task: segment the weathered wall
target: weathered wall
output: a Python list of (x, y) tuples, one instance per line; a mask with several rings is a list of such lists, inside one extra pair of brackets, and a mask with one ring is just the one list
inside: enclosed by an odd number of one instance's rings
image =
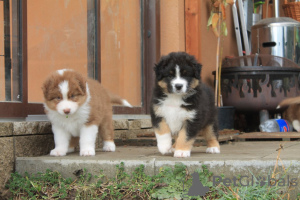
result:
[(161, 0), (160, 3), (160, 16), (161, 22), (160, 20), (161, 38), (161, 55), (165, 55), (173, 51), (185, 51), (185, 38), (184, 15), (184, 0)]
[[(88, 62), (93, 62), (93, 60), (87, 58), (95, 55), (88, 55), (88, 43), (91, 36), (88, 32), (88, 12), (87, 1), (81, 0), (74, 0), (70, 1), (66, 0), (29, 0), (28, 5), (28, 89), (29, 102), (43, 102), (41, 86), (48, 74), (56, 70), (64, 68), (70, 68), (76, 70), (87, 76), (88, 68)], [(133, 105), (141, 106), (141, 24), (140, 1), (136, 0), (130, 1), (112, 0), (110, 1), (101, 1), (101, 14), (100, 18), (101, 34), (101, 81), (104, 86), (113, 92), (125, 98)]]
[(113, 92), (128, 100), (132, 105), (139, 106), (141, 105), (141, 83), (142, 85), (141, 76), (141, 24), (140, 1), (134, 0), (127, 1), (121, 0), (113, 0), (111, 1), (101, 1), (101, 78), (101, 82), (103, 86), (109, 89)]
[(66, 68), (74, 69), (85, 75), (87, 74), (87, 2), (82, 0), (69, 1), (47, 0), (32, 0), (27, 1), (28, 38), (28, 98), (29, 102), (42, 102), (43, 99), (41, 87), (43, 82), (48, 75), (56, 70)]

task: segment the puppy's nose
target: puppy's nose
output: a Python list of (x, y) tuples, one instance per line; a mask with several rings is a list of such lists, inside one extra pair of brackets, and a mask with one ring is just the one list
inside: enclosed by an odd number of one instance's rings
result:
[(181, 90), (183, 86), (182, 84), (175, 84), (176, 91), (177, 90)]
[(70, 109), (68, 108), (69, 109), (65, 109), (63, 110), (65, 114), (69, 114), (70, 113)]

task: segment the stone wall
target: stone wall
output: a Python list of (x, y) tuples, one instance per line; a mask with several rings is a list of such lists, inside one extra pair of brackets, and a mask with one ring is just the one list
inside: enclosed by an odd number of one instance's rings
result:
[[(10, 174), (14, 171), (16, 157), (26, 157), (46, 155), (49, 154), (50, 150), (54, 148), (54, 141), (50, 122), (44, 121), (33, 121), (28, 122), (0, 122), (0, 193), (8, 179), (10, 178)], [(115, 140), (117, 145), (137, 145), (139, 135), (143, 136), (149, 134), (152, 136), (154, 135), (150, 119), (137, 119), (133, 120), (123, 119), (118, 119), (113, 121), (115, 130)], [(100, 137), (98, 137), (96, 144), (96, 148), (101, 148), (102, 144)]]

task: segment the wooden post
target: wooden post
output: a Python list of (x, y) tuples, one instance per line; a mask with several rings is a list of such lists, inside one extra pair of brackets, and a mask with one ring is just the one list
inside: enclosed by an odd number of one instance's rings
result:
[(197, 0), (185, 0), (185, 23), (186, 43), (186, 52), (190, 54), (195, 56), (196, 59), (200, 62), (201, 62), (201, 54), (200, 50), (201, 44), (200, 21), (201, 23), (200, 16), (201, 1)]

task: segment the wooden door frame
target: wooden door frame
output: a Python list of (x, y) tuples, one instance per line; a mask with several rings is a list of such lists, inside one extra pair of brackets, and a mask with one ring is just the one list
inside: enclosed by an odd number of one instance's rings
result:
[(20, 72), (21, 76), (20, 84), (21, 98), (21, 102), (0, 102), (0, 118), (13, 118), (11, 117), (18, 118), (23, 118), (27, 116), (28, 106), (28, 89), (27, 84), (28, 86), (27, 73), (28, 66), (27, 63), (27, 0), (20, 0), (18, 1), (19, 5), (19, 14), (20, 14), (19, 18), (20, 22), (19, 29), (19, 33), (18, 37), (20, 46), (19, 51)]

